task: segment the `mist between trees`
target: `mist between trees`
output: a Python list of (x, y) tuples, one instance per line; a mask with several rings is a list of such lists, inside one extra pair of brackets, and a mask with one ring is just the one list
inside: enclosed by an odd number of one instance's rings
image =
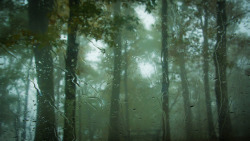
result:
[(245, 0), (101, 0), (97, 1), (91, 0), (0, 0), (0, 140), (9, 141), (23, 141), (27, 140), (44, 141), (168, 141), (248, 141), (250, 137), (250, 61), (249, 34), (250, 30), (249, 15), (249, 3)]

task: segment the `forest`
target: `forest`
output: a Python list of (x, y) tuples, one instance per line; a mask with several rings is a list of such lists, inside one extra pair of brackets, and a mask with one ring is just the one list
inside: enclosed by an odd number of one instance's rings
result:
[(0, 0), (0, 141), (7, 141), (250, 141), (250, 136), (250, 23), (250, 0)]

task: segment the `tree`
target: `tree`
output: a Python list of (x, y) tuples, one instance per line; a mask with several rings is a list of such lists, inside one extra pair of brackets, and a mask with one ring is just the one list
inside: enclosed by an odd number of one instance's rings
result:
[(163, 114), (162, 120), (163, 120), (162, 126), (163, 132), (163, 140), (169, 141), (170, 139), (170, 131), (169, 112), (169, 86), (168, 61), (168, 56), (167, 37), (167, 2), (166, 0), (162, 0), (162, 24), (161, 22), (162, 28), (162, 46), (161, 53), (162, 77), (162, 88), (161, 92), (163, 96), (163, 100), (162, 104)]
[(216, 134), (215, 134), (213, 118), (211, 104), (210, 92), (209, 77), (209, 58), (208, 45), (209, 47), (208, 40), (208, 20), (209, 16), (208, 9), (208, 2), (204, 1), (203, 3), (203, 7), (202, 7), (204, 11), (204, 24), (202, 18), (203, 17), (200, 17), (201, 23), (201, 27), (202, 29), (204, 42), (203, 43), (203, 52), (202, 50), (203, 58), (203, 63), (204, 81), (204, 90), (206, 99), (206, 107), (207, 113), (208, 131), (209, 139), (212, 140), (216, 138)]
[(179, 59), (180, 75), (182, 88), (182, 92), (184, 104), (185, 118), (185, 126), (186, 136), (186, 140), (192, 140), (192, 132), (191, 134), (192, 126), (192, 114), (191, 110), (192, 106), (190, 103), (190, 94), (188, 84), (187, 74), (186, 69), (186, 65), (185, 58), (184, 58), (186, 50), (184, 46), (185, 46), (185, 43), (183, 41), (183, 33), (180, 33), (180, 50), (178, 55)]
[(226, 71), (227, 67), (227, 48), (226, 44), (227, 40), (226, 33), (227, 29), (227, 25), (226, 4), (226, 0), (218, 0), (217, 3), (217, 40), (216, 45), (214, 50), (214, 54), (215, 74), (215, 92), (217, 103), (218, 114), (219, 132), (219, 140), (228, 140), (231, 134), (231, 121), (229, 113), (229, 106), (227, 88), (227, 75)]
[(79, 5), (80, 0), (70, 0), (69, 3), (70, 13), (68, 21), (68, 39), (67, 43), (68, 45), (67, 50), (65, 68), (66, 66), (65, 81), (65, 96), (66, 94), (65, 101), (65, 114), (66, 118), (64, 120), (64, 133), (63, 140), (66, 141), (72, 140), (76, 140), (75, 122), (76, 96), (76, 86), (77, 82), (76, 71), (77, 60), (78, 52), (78, 44), (76, 43), (77, 31), (77, 25), (75, 22), (77, 17), (76, 16), (77, 9)]
[(129, 118), (129, 107), (128, 103), (129, 105), (128, 90), (128, 52), (127, 47), (128, 49), (128, 45), (127, 42), (124, 48), (124, 79), (123, 77), (124, 85), (125, 100), (125, 104), (126, 110), (125, 116), (126, 128), (125, 126), (127, 133), (127, 135), (126, 139), (129, 140), (130, 140), (130, 133)]
[(35, 58), (36, 69), (37, 75), (37, 81), (39, 89), (37, 89), (37, 117), (35, 137), (35, 141), (46, 140), (57, 140), (57, 137), (55, 124), (54, 99), (54, 94), (53, 71), (53, 60), (51, 54), (51, 47), (49, 43), (48, 34), (49, 15), (52, 10), (53, 6), (53, 0), (48, 1), (38, 0), (29, 0), (28, 2), (29, 10), (28, 8), (29, 18), (29, 29), (35, 40), (32, 45)]
[[(22, 126), (23, 130), (22, 134), (21, 135), (21, 140), (24, 141), (26, 138), (26, 122), (28, 110), (28, 103), (29, 93), (30, 79), (29, 81), (30, 73), (30, 69), (28, 69), (27, 75), (25, 79), (26, 79), (25, 94), (24, 108), (23, 115), (23, 120), (24, 118)], [(33, 55), (30, 59), (29, 66), (29, 68), (32, 64), (33, 58)]]
[[(119, 99), (120, 89), (121, 71), (121, 36), (119, 32), (121, 31), (119, 27), (118, 28), (116, 32), (115, 30), (115, 41), (114, 39), (115, 46), (113, 47), (114, 49), (114, 68), (113, 73), (112, 92), (111, 99), (110, 118), (110, 124), (108, 140), (111, 141), (119, 141)], [(120, 26), (118, 24), (118, 17), (120, 13), (121, 9), (120, 8), (121, 2), (118, 0), (119, 1), (115, 2), (113, 7), (114, 11), (114, 22), (117, 23), (116, 26)]]
[(189, 10), (188, 7), (189, 4), (188, 1), (183, 0), (182, 3), (181, 7), (183, 15), (180, 17), (183, 18), (179, 20), (179, 32), (177, 43), (176, 43), (178, 48), (177, 49), (177, 59), (180, 71), (179, 75), (180, 75), (182, 91), (183, 100), (184, 104), (185, 122), (185, 128), (186, 136), (186, 140), (193, 140), (193, 136), (191, 131), (193, 130), (193, 126), (192, 121), (193, 117), (191, 108), (193, 107), (190, 102), (191, 98), (190, 97), (190, 92), (188, 82), (187, 74), (186, 61), (188, 45), (188, 40), (187, 42), (184, 38), (188, 30), (190, 22), (188, 22), (192, 19), (188, 19), (187, 21), (184, 20), (186, 15), (188, 15)]

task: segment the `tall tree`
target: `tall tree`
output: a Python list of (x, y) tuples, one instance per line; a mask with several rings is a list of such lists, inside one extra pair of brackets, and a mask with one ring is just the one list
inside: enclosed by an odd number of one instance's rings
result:
[(125, 120), (126, 128), (125, 126), (127, 133), (127, 138), (125, 139), (130, 140), (130, 133), (129, 118), (129, 107), (128, 103), (129, 105), (128, 101), (129, 103), (128, 94), (128, 54), (127, 47), (128, 49), (128, 44), (126, 41), (126, 46), (124, 48), (124, 63), (125, 61), (124, 66), (124, 85), (125, 101), (126, 112), (125, 115)]
[(45, 0), (29, 0), (28, 2), (29, 10), (28, 8), (29, 18), (29, 28), (34, 37), (38, 42), (34, 41), (33, 48), (35, 59), (37, 78), (39, 89), (37, 89), (37, 120), (35, 136), (35, 141), (46, 140), (57, 140), (57, 137), (55, 125), (54, 100), (54, 94), (53, 71), (53, 60), (51, 54), (51, 46), (49, 45), (48, 34), (49, 15), (53, 7), (54, 0), (43, 1)]
[(204, 38), (202, 54), (203, 54), (203, 62), (204, 82), (204, 86), (206, 106), (207, 113), (208, 131), (209, 139), (212, 140), (216, 138), (216, 134), (215, 134), (213, 118), (211, 104), (210, 92), (209, 77), (209, 62), (208, 41), (208, 17), (209, 19), (208, 10), (208, 2), (204, 0), (203, 4), (204, 16), (204, 21), (203, 23), (202, 16), (200, 17), (202, 30), (203, 34), (203, 40)]
[(20, 128), (20, 118), (21, 108), (20, 93), (16, 85), (15, 88), (18, 96), (17, 107), (17, 113), (15, 114), (16, 118), (14, 123), (15, 129), (16, 141), (19, 141), (19, 134), (20, 130), (19, 132)]
[(185, 43), (184, 37), (187, 31), (188, 27), (188, 22), (186, 22), (183, 20), (187, 14), (189, 10), (188, 8), (189, 2), (190, 1), (182, 0), (183, 3), (182, 3), (181, 7), (183, 15), (179, 21), (179, 36), (178, 43), (177, 43), (179, 48), (178, 49), (178, 59), (180, 71), (180, 76), (182, 89), (182, 93), (184, 105), (185, 119), (185, 124), (186, 140), (191, 141), (189, 140), (193, 140), (192, 132), (191, 132), (193, 128), (192, 123), (193, 116), (192, 113), (192, 109), (191, 111), (192, 106), (190, 103), (190, 93), (188, 83), (187, 73), (186, 64), (187, 44), (189, 43)]
[(121, 42), (120, 27), (116, 23), (120, 22), (118, 21), (121, 9), (120, 8), (121, 3), (120, 0), (118, 0), (114, 3), (113, 7), (114, 11), (114, 18), (115, 26), (118, 26), (117, 31), (115, 31), (115, 37), (114, 42), (115, 46), (113, 47), (114, 49), (114, 68), (113, 75), (112, 92), (111, 99), (110, 118), (110, 124), (108, 140), (111, 141), (119, 141), (119, 101), (120, 89), (121, 71)]
[(183, 41), (183, 33), (180, 33), (180, 45), (179, 60), (180, 74), (182, 89), (182, 94), (184, 102), (185, 120), (185, 124), (186, 140), (191, 141), (192, 139), (192, 132), (191, 134), (192, 126), (192, 114), (191, 109), (192, 107), (190, 103), (190, 94), (188, 84), (187, 75), (186, 66), (186, 62), (184, 56), (185, 58), (185, 43)]
[[(23, 132), (21, 134), (21, 140), (24, 141), (26, 138), (26, 122), (28, 110), (28, 102), (29, 94), (30, 80), (29, 81), (30, 74), (30, 70), (28, 67), (27, 77), (26, 75), (25, 81), (26, 79), (25, 90), (25, 99), (24, 104), (23, 119), (24, 119), (22, 125)], [(33, 59), (33, 56), (32, 56), (29, 63), (29, 67), (31, 67)]]
[(215, 82), (215, 92), (217, 103), (218, 113), (219, 133), (219, 138), (221, 141), (224, 140), (228, 140), (231, 133), (231, 121), (229, 113), (229, 106), (227, 88), (227, 75), (226, 71), (227, 67), (227, 49), (226, 44), (227, 40), (226, 36), (227, 26), (226, 3), (226, 0), (218, 0), (217, 3), (217, 42), (214, 51), (214, 60), (216, 77)]
[(67, 44), (68, 44), (65, 63), (66, 70), (65, 75), (65, 96), (66, 94), (65, 101), (65, 110), (64, 110), (66, 118), (64, 120), (64, 133), (63, 140), (65, 141), (69, 141), (76, 140), (75, 121), (76, 101), (76, 86), (77, 82), (76, 71), (77, 60), (78, 52), (78, 45), (76, 42), (77, 33), (77, 29), (78, 27), (76, 23), (77, 17), (77, 10), (79, 6), (80, 1), (78, 0), (70, 0), (69, 2), (69, 6), (70, 12), (68, 22), (68, 37)]
[(170, 139), (170, 131), (169, 112), (169, 83), (168, 64), (168, 56), (167, 37), (167, 0), (162, 0), (162, 11), (161, 15), (162, 21), (161, 26), (162, 24), (162, 43), (161, 56), (162, 74), (162, 90), (161, 90), (163, 97), (162, 109), (163, 109), (162, 123), (163, 137), (163, 141), (169, 141)]

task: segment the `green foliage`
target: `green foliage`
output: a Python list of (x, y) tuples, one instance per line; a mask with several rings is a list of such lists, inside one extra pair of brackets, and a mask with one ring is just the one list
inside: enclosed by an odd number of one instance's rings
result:
[[(0, 40), (1, 48), (4, 46), (8, 48), (8, 47), (12, 46), (21, 42), (25, 42), (25, 40), (23, 40), (25, 35), (23, 33), (24, 30), (27, 26), (27, 15), (26, 17), (27, 11), (24, 6), (15, 6), (7, 4), (6, 6), (4, 11), (0, 11), (2, 12), (2, 15), (0, 19)], [(13, 12), (8, 11), (10, 10), (13, 10)], [(12, 6), (13, 7), (8, 7), (8, 6)]]

